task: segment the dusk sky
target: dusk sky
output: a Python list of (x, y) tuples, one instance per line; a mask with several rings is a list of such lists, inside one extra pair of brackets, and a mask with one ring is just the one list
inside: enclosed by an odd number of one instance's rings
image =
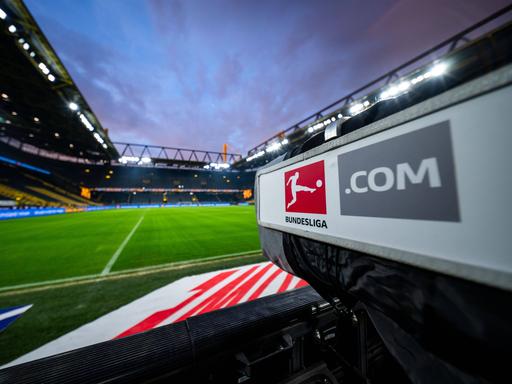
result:
[(25, 0), (27, 5), (102, 124), (109, 131), (112, 140), (220, 151), (223, 143), (228, 143), (230, 152), (242, 153), (328, 104), (506, 5), (507, 0), (441, 0), (309, 1), (161, 0)]

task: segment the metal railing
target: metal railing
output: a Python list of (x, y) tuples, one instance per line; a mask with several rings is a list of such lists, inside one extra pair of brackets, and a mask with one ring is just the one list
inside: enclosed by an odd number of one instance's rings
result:
[[(337, 114), (340, 109), (355, 101), (358, 95), (362, 96), (391, 82), (405, 75), (405, 70), (408, 69), (407, 73), (445, 54), (455, 50), (460, 42), (467, 43), (480, 36), (484, 33), (483, 27), (494, 28), (491, 24), (504, 15), (509, 14), (512, 10), (512, 4), (501, 9), (462, 31), (447, 39), (426, 51), (361, 87), (341, 98), (335, 101), (322, 109), (308, 116), (297, 123), (271, 137), (248, 151), (248, 157), (266, 149), (266, 147), (292, 133), (300, 130), (305, 131), (324, 117)], [(478, 36), (472, 36), (474, 32), (478, 32)]]

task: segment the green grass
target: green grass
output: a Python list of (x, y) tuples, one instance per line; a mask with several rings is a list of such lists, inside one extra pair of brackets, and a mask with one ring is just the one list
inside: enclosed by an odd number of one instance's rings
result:
[(0, 333), (0, 366), (42, 345), (130, 302), (154, 290), (182, 277), (247, 264), (264, 261), (261, 256), (251, 256), (242, 260), (236, 259), (220, 260), (206, 264), (193, 266), (178, 270), (152, 273), (140, 276), (129, 276), (115, 279), (109, 278), (99, 282), (89, 282), (76, 285), (28, 292), (10, 293), (0, 293), (0, 308), (26, 304), (34, 304), (32, 308), (4, 331)]
[(260, 248), (257, 231), (254, 206), (233, 206), (229, 207), (199, 207), (109, 210), (33, 218), (0, 221), (0, 288), (16, 285), (89, 275), (99, 274), (138, 221), (142, 215), (143, 220), (113, 266), (112, 271), (116, 271), (221, 255), (255, 250)]

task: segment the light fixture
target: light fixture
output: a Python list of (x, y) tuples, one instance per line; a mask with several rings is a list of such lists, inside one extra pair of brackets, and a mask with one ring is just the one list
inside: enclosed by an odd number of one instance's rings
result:
[(40, 121), (38, 117), (35, 117), (33, 118), (34, 122), (39, 122)]
[(41, 62), (38, 66), (45, 75), (49, 74), (50, 71), (46, 65), (47, 64), (45, 64)]
[(101, 144), (105, 143), (104, 142), (104, 139), (98, 134), (100, 133), (94, 132), (93, 136), (94, 136), (97, 141)]
[(0, 7), (0, 19), (4, 20), (7, 16), (7, 15)]
[(6, 100), (10, 97), (5, 93), (2, 93), (1, 96), (1, 97)]
[(18, 115), (16, 111), (12, 111), (11, 113), (13, 116), (17, 116)]
[(22, 46), (24, 50), (28, 50), (30, 47), (31, 46), (27, 43), (24, 43), (23, 46)]
[(358, 103), (358, 104), (353, 105), (349, 110), (349, 112), (351, 115), (355, 115), (361, 112), (364, 108), (363, 104)]
[(9, 32), (14, 33), (15, 33), (17, 29), (14, 25), (10, 25), (8, 28)]
[(286, 139), (282, 140), (281, 144), (283, 145), (287, 145), (289, 142), (289, 140), (285, 138)]
[(35, 52), (31, 51), (33, 52), (30, 52), (30, 57), (33, 57), (31, 58), (35, 57)]
[(280, 149), (281, 147), (281, 143), (277, 142), (275, 142), (267, 147), (266, 150), (267, 153), (276, 151)]
[(70, 102), (68, 105), (69, 109), (73, 110), (74, 111), (78, 110), (78, 108), (79, 108), (77, 104), (73, 102)]
[(57, 132), (55, 132), (54, 135), (57, 139), (58, 138), (60, 137), (60, 134)]
[(90, 132), (94, 131), (94, 127), (92, 125), (89, 121), (84, 114), (80, 113), (79, 116), (80, 119), (82, 123)]
[(139, 157), (133, 156), (122, 156), (119, 160), (120, 163), (125, 164), (130, 162), (131, 163), (137, 162), (140, 160)]
[(410, 88), (411, 84), (409, 81), (403, 81), (399, 83), (398, 86), (399, 91), (404, 92), (408, 90)]
[(315, 130), (314, 129), (313, 127), (309, 127), (307, 131), (307, 132), (311, 133)]
[(265, 153), (266, 152), (262, 150), (257, 153), (253, 155), (248, 157), (246, 160), (248, 162), (253, 160), (264, 155)]
[(48, 79), (50, 82), (54, 82), (55, 80), (55, 76), (52, 74), (48, 74)]
[(430, 72), (434, 76), (439, 76), (443, 75), (446, 71), (448, 66), (447, 65), (446, 63), (442, 63), (442, 62), (434, 65)]

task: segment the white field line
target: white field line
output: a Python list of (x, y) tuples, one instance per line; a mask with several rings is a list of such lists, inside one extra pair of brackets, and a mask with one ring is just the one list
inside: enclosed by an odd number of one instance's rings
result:
[(128, 269), (109, 273), (108, 275), (95, 274), (50, 280), (39, 282), (2, 287), (0, 287), (0, 295), (12, 293), (8, 291), (21, 292), (26, 292), (30, 291), (29, 288), (51, 288), (74, 283), (81, 282), (104, 280), (115, 277), (126, 276), (143, 273), (151, 273), (165, 270), (180, 269), (180, 267), (187, 267), (204, 263), (213, 262), (217, 260), (228, 259), (235, 258), (239, 256), (256, 256), (257, 254), (261, 254), (261, 250), (253, 250), (244, 252), (227, 254), (176, 262), (162, 264), (138, 268)]
[(0, 321), (1, 321), (8, 318), (21, 314), (25, 312), (32, 307), (32, 304), (21, 307), (15, 310), (10, 311), (0, 314)]
[(131, 238), (140, 225), (144, 218), (143, 214), (138, 221), (115, 252), (101, 273), (102, 276), (108, 274), (120, 255)]

